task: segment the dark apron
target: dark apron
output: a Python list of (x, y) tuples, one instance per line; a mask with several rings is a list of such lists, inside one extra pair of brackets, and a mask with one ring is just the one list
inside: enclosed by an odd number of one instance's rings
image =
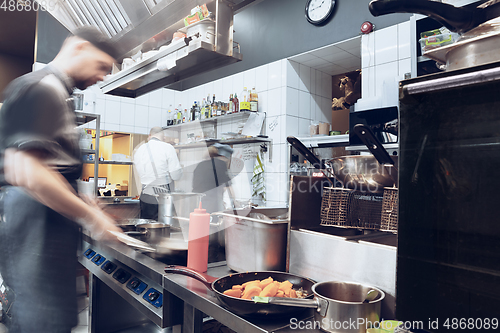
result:
[(9, 309), (9, 333), (55, 332), (68, 333), (77, 323), (76, 280), (78, 229), (76, 224), (31, 198), (24, 190), (16, 187), (8, 187), (4, 189), (0, 204), (3, 209), (0, 225), (0, 271), (5, 283), (16, 297)]

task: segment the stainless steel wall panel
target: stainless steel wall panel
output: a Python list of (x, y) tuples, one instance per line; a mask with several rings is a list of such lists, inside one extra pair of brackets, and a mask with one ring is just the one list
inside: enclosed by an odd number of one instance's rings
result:
[(397, 258), (396, 247), (361, 241), (350, 241), (342, 237), (318, 233), (292, 230), (290, 234), (290, 248), (289, 273), (307, 276), (317, 281), (335, 281), (356, 282), (374, 286), (380, 288), (387, 294), (382, 306), (382, 318), (394, 318), (395, 310), (396, 278), (396, 262)]

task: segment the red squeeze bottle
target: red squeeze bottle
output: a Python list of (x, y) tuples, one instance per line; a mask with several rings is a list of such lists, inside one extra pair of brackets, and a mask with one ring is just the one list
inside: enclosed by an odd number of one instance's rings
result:
[(195, 270), (199, 272), (207, 272), (209, 239), (210, 216), (202, 206), (200, 201), (199, 208), (194, 210), (194, 212), (190, 213), (189, 231), (188, 240), (188, 252), (187, 267)]

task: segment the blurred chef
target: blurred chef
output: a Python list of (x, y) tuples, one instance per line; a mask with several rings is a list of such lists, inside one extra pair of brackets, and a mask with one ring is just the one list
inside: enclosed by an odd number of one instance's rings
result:
[(2, 189), (0, 207), (0, 270), (6, 285), (11, 288), (16, 296), (8, 313), (9, 333), (56, 332), (69, 333), (77, 323), (76, 281), (77, 247), (80, 226), (90, 231), (93, 237), (99, 240), (117, 240), (109, 231), (120, 232), (119, 228), (97, 206), (87, 204), (77, 196), (76, 180), (81, 176), (82, 163), (71, 96), (74, 88), (84, 89), (103, 79), (110, 71), (116, 55), (115, 47), (96, 29), (85, 26), (66, 39), (55, 59), (42, 69), (17, 78), (4, 91), (2, 107), (0, 111), (0, 185)]
[(151, 219), (158, 220), (158, 201), (156, 195), (162, 192), (170, 192), (174, 190), (174, 181), (178, 180), (182, 177), (183, 171), (174, 147), (170, 144), (165, 142), (164, 133), (161, 127), (153, 127), (148, 138), (148, 142), (141, 145), (134, 153), (134, 165), (139, 176), (142, 188), (140, 199), (140, 217), (143, 219)]

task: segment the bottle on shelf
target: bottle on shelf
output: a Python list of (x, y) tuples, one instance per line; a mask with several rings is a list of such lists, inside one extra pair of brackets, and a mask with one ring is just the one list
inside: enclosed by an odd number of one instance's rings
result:
[(258, 95), (255, 88), (252, 88), (252, 90), (250, 93), (250, 110), (254, 112), (258, 112)]
[(211, 117), (213, 117), (217, 116), (217, 106), (215, 100), (215, 95), (214, 93), (212, 99), (211, 104), (211, 108), (212, 112), (211, 113)]
[(198, 102), (195, 102), (195, 120), (201, 120), (201, 110), (199, 105)]
[(237, 94), (235, 93), (233, 100), (233, 112), (236, 113), (240, 111), (239, 106), (239, 99), (237, 98)]
[(182, 106), (180, 103), (176, 111), (177, 115), (176, 121), (177, 119), (177, 124), (181, 124), (182, 122)]
[(187, 123), (189, 118), (188, 114), (188, 110), (186, 109), (184, 109), (184, 111), (182, 115), (182, 123)]
[(222, 108), (221, 103), (217, 103), (217, 107), (216, 112), (217, 116), (221, 116), (222, 114)]
[(189, 121), (194, 121), (195, 119), (196, 102), (194, 102), (193, 105), (190, 110), (189, 117)]
[(200, 120), (201, 118), (202, 120), (207, 118), (206, 110), (205, 99), (206, 98), (203, 98), (200, 111), (201, 112), (200, 116)]
[(172, 109), (172, 105), (170, 104), (168, 109), (167, 118), (167, 126), (171, 126), (175, 124), (174, 123), (175, 117)]
[(246, 87), (243, 88), (245, 89), (241, 92), (239, 104), (240, 104), (240, 111), (250, 111), (250, 96), (248, 91)]
[(231, 114), (234, 112), (233, 95), (234, 94), (230, 94), (229, 102), (228, 107), (228, 112), (226, 113)]

